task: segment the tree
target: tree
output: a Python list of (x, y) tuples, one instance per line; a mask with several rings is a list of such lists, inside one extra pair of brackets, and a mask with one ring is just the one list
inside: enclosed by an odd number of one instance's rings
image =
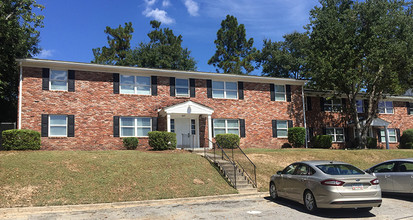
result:
[[(307, 28), (310, 37), (308, 55), (308, 75), (311, 85), (316, 89), (336, 91), (336, 95), (345, 95), (349, 101), (348, 114), (355, 125), (356, 135), (359, 147), (365, 147), (368, 128), (373, 120), (377, 115), (378, 102), (388, 94), (401, 94), (408, 88), (412, 86), (413, 50), (413, 28), (412, 3), (399, 0), (370, 0), (364, 1), (338, 0), (320, 0), (321, 7), (316, 7), (310, 12), (311, 20)], [(368, 101), (365, 123), (361, 123), (357, 113), (357, 100), (365, 97)]]
[(168, 28), (160, 29), (161, 22), (154, 20), (149, 22), (154, 30), (147, 34), (150, 39), (150, 43), (145, 43), (141, 42), (138, 47), (133, 50), (133, 63), (139, 67), (156, 68), (164, 69), (183, 70), (196, 70), (196, 62), (193, 57), (190, 56), (190, 51), (186, 48), (182, 47), (182, 35), (176, 36), (174, 35), (173, 31)]
[(92, 49), (94, 57), (92, 63), (105, 64), (127, 66), (131, 66), (131, 55), (132, 53), (130, 45), (130, 41), (132, 37), (133, 30), (131, 21), (130, 23), (125, 23), (125, 26), (123, 28), (120, 24), (118, 28), (111, 29), (108, 25), (104, 32), (108, 35), (107, 38), (109, 47), (103, 46), (105, 47)]
[[(247, 74), (254, 70), (254, 66), (251, 64), (254, 62), (257, 51), (253, 46), (254, 38), (250, 38), (247, 42), (245, 28), (243, 24), (238, 25), (237, 18), (231, 15), (227, 15), (225, 20), (221, 21), (221, 27), (217, 33), (217, 38), (214, 42), (216, 45), (216, 51), (214, 55), (208, 60), (208, 64), (213, 66), (217, 68), (216, 71), (219, 72), (219, 69), (222, 69), (224, 73), (245, 74)], [(243, 71), (244, 68), (245, 73)]]
[(302, 79), (306, 61), (306, 49), (309, 39), (307, 33), (303, 33), (293, 32), (295, 33), (284, 35), (283, 37), (285, 41), (273, 42), (270, 40), (264, 40), (263, 48), (257, 57), (257, 61), (263, 68), (262, 72), (264, 76), (277, 77), (293, 78), (298, 79)]
[(34, 13), (32, 8), (37, 8), (41, 10), (44, 8), (41, 4), (37, 4), (35, 0), (2, 0), (0, 3), (0, 84), (0, 104), (1, 108), (0, 113), (0, 121), (16, 121), (17, 117), (17, 104), (19, 77), (18, 66), (15, 59), (31, 57), (39, 53), (41, 49), (38, 47), (39, 37), (39, 28), (43, 27), (43, 16)]

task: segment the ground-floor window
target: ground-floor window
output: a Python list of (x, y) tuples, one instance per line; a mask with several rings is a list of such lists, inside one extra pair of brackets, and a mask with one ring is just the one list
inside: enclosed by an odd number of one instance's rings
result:
[(332, 142), (344, 142), (344, 129), (342, 128), (326, 128), (326, 135), (328, 135), (332, 136)]
[[(390, 143), (397, 143), (397, 134), (396, 129), (392, 129), (388, 128), (389, 140)], [(380, 136), (381, 142), (386, 142), (385, 135), (385, 131), (384, 129), (380, 129)]]
[(49, 136), (52, 137), (67, 137), (67, 115), (49, 115)]
[(239, 135), (239, 120), (237, 119), (214, 119), (213, 122), (214, 135), (216, 136), (218, 134), (223, 134), (227, 133)]
[(175, 130), (175, 120), (174, 119), (170, 119), (170, 132), (173, 132), (174, 134)]
[(147, 137), (149, 132), (152, 130), (151, 125), (151, 118), (147, 117), (120, 117), (120, 133), (121, 137)]
[(288, 137), (288, 121), (286, 120), (277, 120), (277, 124), (276, 122), (277, 128), (277, 137), (281, 138), (285, 138)]

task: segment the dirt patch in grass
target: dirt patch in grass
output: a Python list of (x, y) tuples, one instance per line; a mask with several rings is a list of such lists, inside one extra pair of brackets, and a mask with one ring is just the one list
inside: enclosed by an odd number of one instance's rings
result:
[(25, 205), (32, 206), (32, 203), (33, 197), (36, 193), (39, 187), (30, 185), (26, 186), (21, 186), (15, 185), (17, 186), (6, 186), (1, 188), (0, 193), (5, 201), (10, 205), (12, 204), (15, 206), (23, 206)]

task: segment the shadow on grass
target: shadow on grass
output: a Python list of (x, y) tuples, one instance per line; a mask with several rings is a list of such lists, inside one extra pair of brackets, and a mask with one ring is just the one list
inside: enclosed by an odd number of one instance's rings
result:
[(318, 217), (329, 218), (368, 218), (375, 217), (375, 215), (368, 211), (353, 209), (319, 209), (315, 212), (314, 213), (310, 213), (305, 209), (303, 205), (297, 202), (282, 198), (279, 198), (275, 201), (270, 198), (272, 197), (264, 197), (266, 200), (274, 202), (282, 206), (284, 206), (295, 210), (303, 213), (307, 213)]

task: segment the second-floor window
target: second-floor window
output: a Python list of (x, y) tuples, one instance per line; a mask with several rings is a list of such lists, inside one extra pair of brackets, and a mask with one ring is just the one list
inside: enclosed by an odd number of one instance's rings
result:
[(338, 112), (342, 110), (342, 103), (341, 99), (326, 99), (324, 103), (324, 109), (325, 111), (334, 112)]
[(182, 79), (176, 78), (175, 85), (176, 92), (176, 96), (189, 96), (189, 80), (187, 79)]
[(393, 114), (393, 102), (391, 101), (380, 101), (378, 105), (378, 107), (379, 113), (386, 114)]
[(135, 76), (121, 75), (120, 78), (120, 93), (123, 94), (131, 94), (146, 95), (150, 95), (151, 93), (151, 79), (150, 77), (142, 76)]
[(67, 71), (61, 70), (51, 70), (50, 73), (50, 90), (56, 90), (67, 91), (68, 89), (68, 75)]
[(275, 99), (275, 101), (286, 101), (286, 94), (285, 85), (274, 85)]
[(217, 81), (213, 81), (212, 84), (212, 94), (213, 98), (220, 98), (233, 99), (237, 99), (238, 93), (237, 83), (235, 82), (229, 82)]
[(357, 108), (357, 113), (364, 113), (364, 105), (363, 100), (356, 100)]

